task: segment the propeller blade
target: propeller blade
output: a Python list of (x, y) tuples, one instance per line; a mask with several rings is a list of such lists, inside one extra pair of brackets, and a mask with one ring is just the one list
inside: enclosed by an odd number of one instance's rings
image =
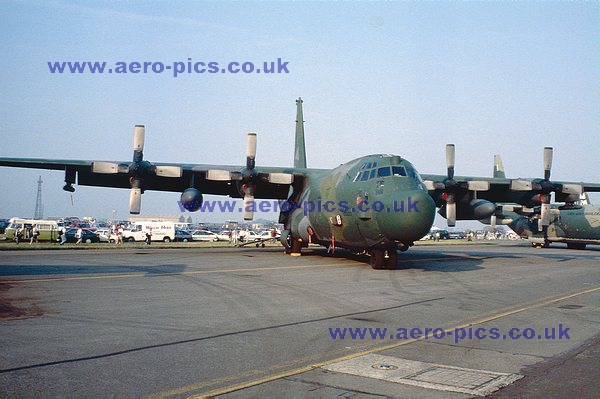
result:
[(532, 182), (528, 180), (512, 180), (510, 186), (510, 190), (515, 191), (531, 191), (533, 188)]
[(494, 213), (490, 218), (490, 225), (492, 230), (495, 230), (497, 221), (497, 217)]
[(269, 173), (268, 178), (269, 183), (276, 184), (284, 184), (288, 185), (293, 183), (294, 179), (294, 175), (286, 173)]
[(135, 125), (134, 130), (134, 139), (133, 150), (136, 151), (143, 151), (144, 147), (145, 135), (145, 126), (143, 125)]
[(446, 147), (446, 161), (448, 173), (448, 179), (452, 180), (454, 176), (455, 156), (455, 145), (453, 144), (447, 144)]
[(93, 162), (92, 165), (92, 172), (94, 173), (107, 174), (115, 174), (119, 173), (119, 165), (115, 163), (105, 162)]
[(544, 177), (545, 181), (550, 179), (552, 165), (553, 155), (553, 148), (551, 147), (545, 147), (544, 150), (543, 154), (544, 170)]
[(491, 184), (487, 181), (470, 181), (468, 182), (467, 183), (468, 189), (472, 191), (488, 191)]
[(155, 172), (157, 176), (172, 178), (178, 178), (182, 176), (182, 168), (177, 166), (173, 166), (157, 165), (156, 168), (156, 172)]
[(244, 197), (244, 205), (243, 203), (244, 209), (244, 220), (252, 220), (253, 218), (253, 211), (255, 204), (253, 204), (254, 200), (254, 196), (247, 193)]
[(549, 226), (550, 224), (550, 210), (551, 208), (549, 203), (543, 203), (541, 206), (541, 218), (540, 218), (542, 227), (543, 226)]
[(454, 227), (456, 224), (456, 205), (457, 204), (453, 203), (451, 204), (447, 204), (446, 207), (446, 213), (447, 225), (450, 227)]
[(139, 214), (141, 209), (141, 190), (142, 189), (133, 187), (131, 190), (130, 195), (129, 208), (130, 206), (130, 214)]
[(456, 206), (455, 199), (453, 194), (448, 194), (446, 198), (446, 213), (447, 225), (450, 227), (454, 227), (456, 223)]
[(257, 144), (257, 134), (252, 132), (247, 134), (246, 152), (247, 160), (247, 169), (254, 169), (255, 165), (256, 154)]
[(216, 181), (227, 181), (231, 180), (231, 172), (226, 170), (208, 170), (206, 173), (206, 178), (207, 180)]

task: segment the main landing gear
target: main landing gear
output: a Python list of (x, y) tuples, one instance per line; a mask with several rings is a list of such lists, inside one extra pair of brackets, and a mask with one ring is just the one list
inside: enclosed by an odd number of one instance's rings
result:
[(546, 240), (542, 243), (538, 242), (534, 242), (530, 245), (532, 245), (532, 247), (540, 249), (541, 248), (547, 248), (550, 246), (550, 242), (547, 240)]
[(370, 266), (374, 269), (388, 269), (392, 270), (396, 269), (397, 260), (397, 256), (396, 249), (394, 248), (392, 249), (374, 249), (370, 251), (370, 257), (369, 262)]

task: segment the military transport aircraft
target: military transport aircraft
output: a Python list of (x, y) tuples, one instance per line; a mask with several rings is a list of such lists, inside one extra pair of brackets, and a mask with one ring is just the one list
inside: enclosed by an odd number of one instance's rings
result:
[[(541, 203), (543, 224), (549, 225), (549, 205), (551, 192), (569, 199), (586, 191), (600, 191), (600, 184), (550, 181), (551, 149), (545, 148), (545, 176), (541, 179), (480, 178), (454, 175), (455, 146), (446, 145), (447, 174), (443, 175), (421, 175), (408, 160), (393, 154), (377, 154), (364, 156), (331, 169), (308, 168), (306, 161), (302, 100), (298, 98), (294, 160), (294, 167), (256, 167), (257, 133), (247, 133), (246, 166), (169, 163), (153, 164), (143, 158), (145, 128), (141, 124), (134, 127), (133, 160), (127, 162), (109, 161), (0, 158), (0, 166), (61, 170), (65, 173), (65, 191), (74, 191), (73, 184), (122, 188), (130, 188), (130, 214), (140, 213), (141, 195), (146, 190), (182, 192), (180, 201), (190, 211), (199, 210), (204, 194), (227, 195), (244, 199), (244, 219), (252, 220), (255, 198), (283, 199), (290, 206), (282, 207), (279, 221), (285, 225), (280, 239), (289, 254), (299, 256), (303, 246), (314, 243), (334, 248), (341, 247), (370, 254), (370, 264), (374, 269), (396, 268), (397, 249), (404, 251), (430, 231), (437, 206), (452, 227), (456, 220), (476, 220), (485, 219), (496, 212), (496, 202), (507, 202), (525, 205)], [(307, 213), (309, 204), (313, 210)]]
[[(568, 249), (585, 249), (586, 245), (591, 244), (600, 245), (600, 206), (594, 205), (583, 205), (577, 204), (560, 206), (552, 204), (550, 212), (551, 216), (550, 224), (540, 231), (539, 227), (539, 212), (535, 209), (529, 209), (520, 205), (499, 205), (499, 213), (496, 217), (496, 223), (507, 225), (520, 236), (526, 238), (537, 248), (549, 247), (552, 242), (566, 243)], [(492, 223), (488, 220), (482, 221)]]
[[(541, 208), (536, 206), (532, 208), (517, 204), (498, 204), (495, 214), (479, 222), (492, 225), (500, 224), (509, 226), (518, 235), (529, 240), (535, 248), (549, 247), (552, 242), (566, 243), (568, 249), (585, 249), (586, 245), (591, 244), (600, 245), (600, 206), (590, 205), (587, 193), (576, 201), (565, 201), (565, 205), (551, 204), (549, 213), (550, 223), (546, 226), (542, 225)], [(500, 155), (494, 155), (494, 177), (504, 178), (504, 169)]]

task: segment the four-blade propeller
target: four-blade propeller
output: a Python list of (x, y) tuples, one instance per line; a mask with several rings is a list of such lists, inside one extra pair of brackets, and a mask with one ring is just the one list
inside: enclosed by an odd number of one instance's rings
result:
[(427, 190), (443, 190), (443, 196), (446, 202), (446, 217), (448, 226), (453, 227), (456, 223), (456, 207), (457, 195), (462, 192), (471, 191), (485, 191), (489, 190), (489, 181), (474, 181), (458, 182), (454, 180), (455, 166), (455, 144), (446, 144), (446, 155), (447, 177), (442, 181), (433, 182), (429, 180), (424, 182)]
[(247, 134), (246, 145), (246, 167), (241, 172), (215, 169), (207, 170), (205, 179), (215, 181), (235, 181), (240, 183), (240, 192), (243, 196), (243, 211), (244, 220), (252, 220), (255, 207), (254, 198), (257, 182), (262, 181), (273, 184), (289, 185), (293, 183), (295, 175), (287, 173), (258, 173), (255, 168), (256, 163), (257, 141), (257, 134), (252, 132)]
[(524, 179), (517, 179), (511, 181), (510, 189), (514, 191), (529, 191), (538, 193), (538, 199), (541, 204), (540, 211), (540, 217), (538, 225), (539, 232), (543, 230), (543, 228), (549, 226), (551, 221), (551, 192), (560, 193), (568, 196), (571, 195), (578, 198), (583, 192), (583, 187), (578, 184), (560, 184), (550, 181), (553, 158), (553, 147), (544, 147), (543, 156), (544, 179), (534, 179), (530, 180)]
[(134, 128), (133, 151), (133, 161), (129, 164), (119, 164), (107, 162), (92, 162), (92, 172), (103, 174), (116, 174), (121, 173), (130, 175), (130, 182), (131, 188), (129, 206), (131, 214), (139, 214), (141, 209), (141, 195), (143, 192), (144, 181), (155, 176), (170, 178), (178, 178), (182, 176), (182, 170), (180, 166), (160, 165), (154, 165), (143, 159), (143, 153), (145, 138), (145, 127), (137, 124)]

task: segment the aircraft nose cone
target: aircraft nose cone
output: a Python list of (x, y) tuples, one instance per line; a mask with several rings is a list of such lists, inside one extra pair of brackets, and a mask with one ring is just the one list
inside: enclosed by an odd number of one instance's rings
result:
[(389, 212), (379, 214), (378, 222), (382, 233), (389, 239), (409, 243), (419, 239), (429, 232), (434, 220), (436, 207), (434, 202), (430, 195), (425, 191), (419, 190), (399, 193), (394, 202)]

